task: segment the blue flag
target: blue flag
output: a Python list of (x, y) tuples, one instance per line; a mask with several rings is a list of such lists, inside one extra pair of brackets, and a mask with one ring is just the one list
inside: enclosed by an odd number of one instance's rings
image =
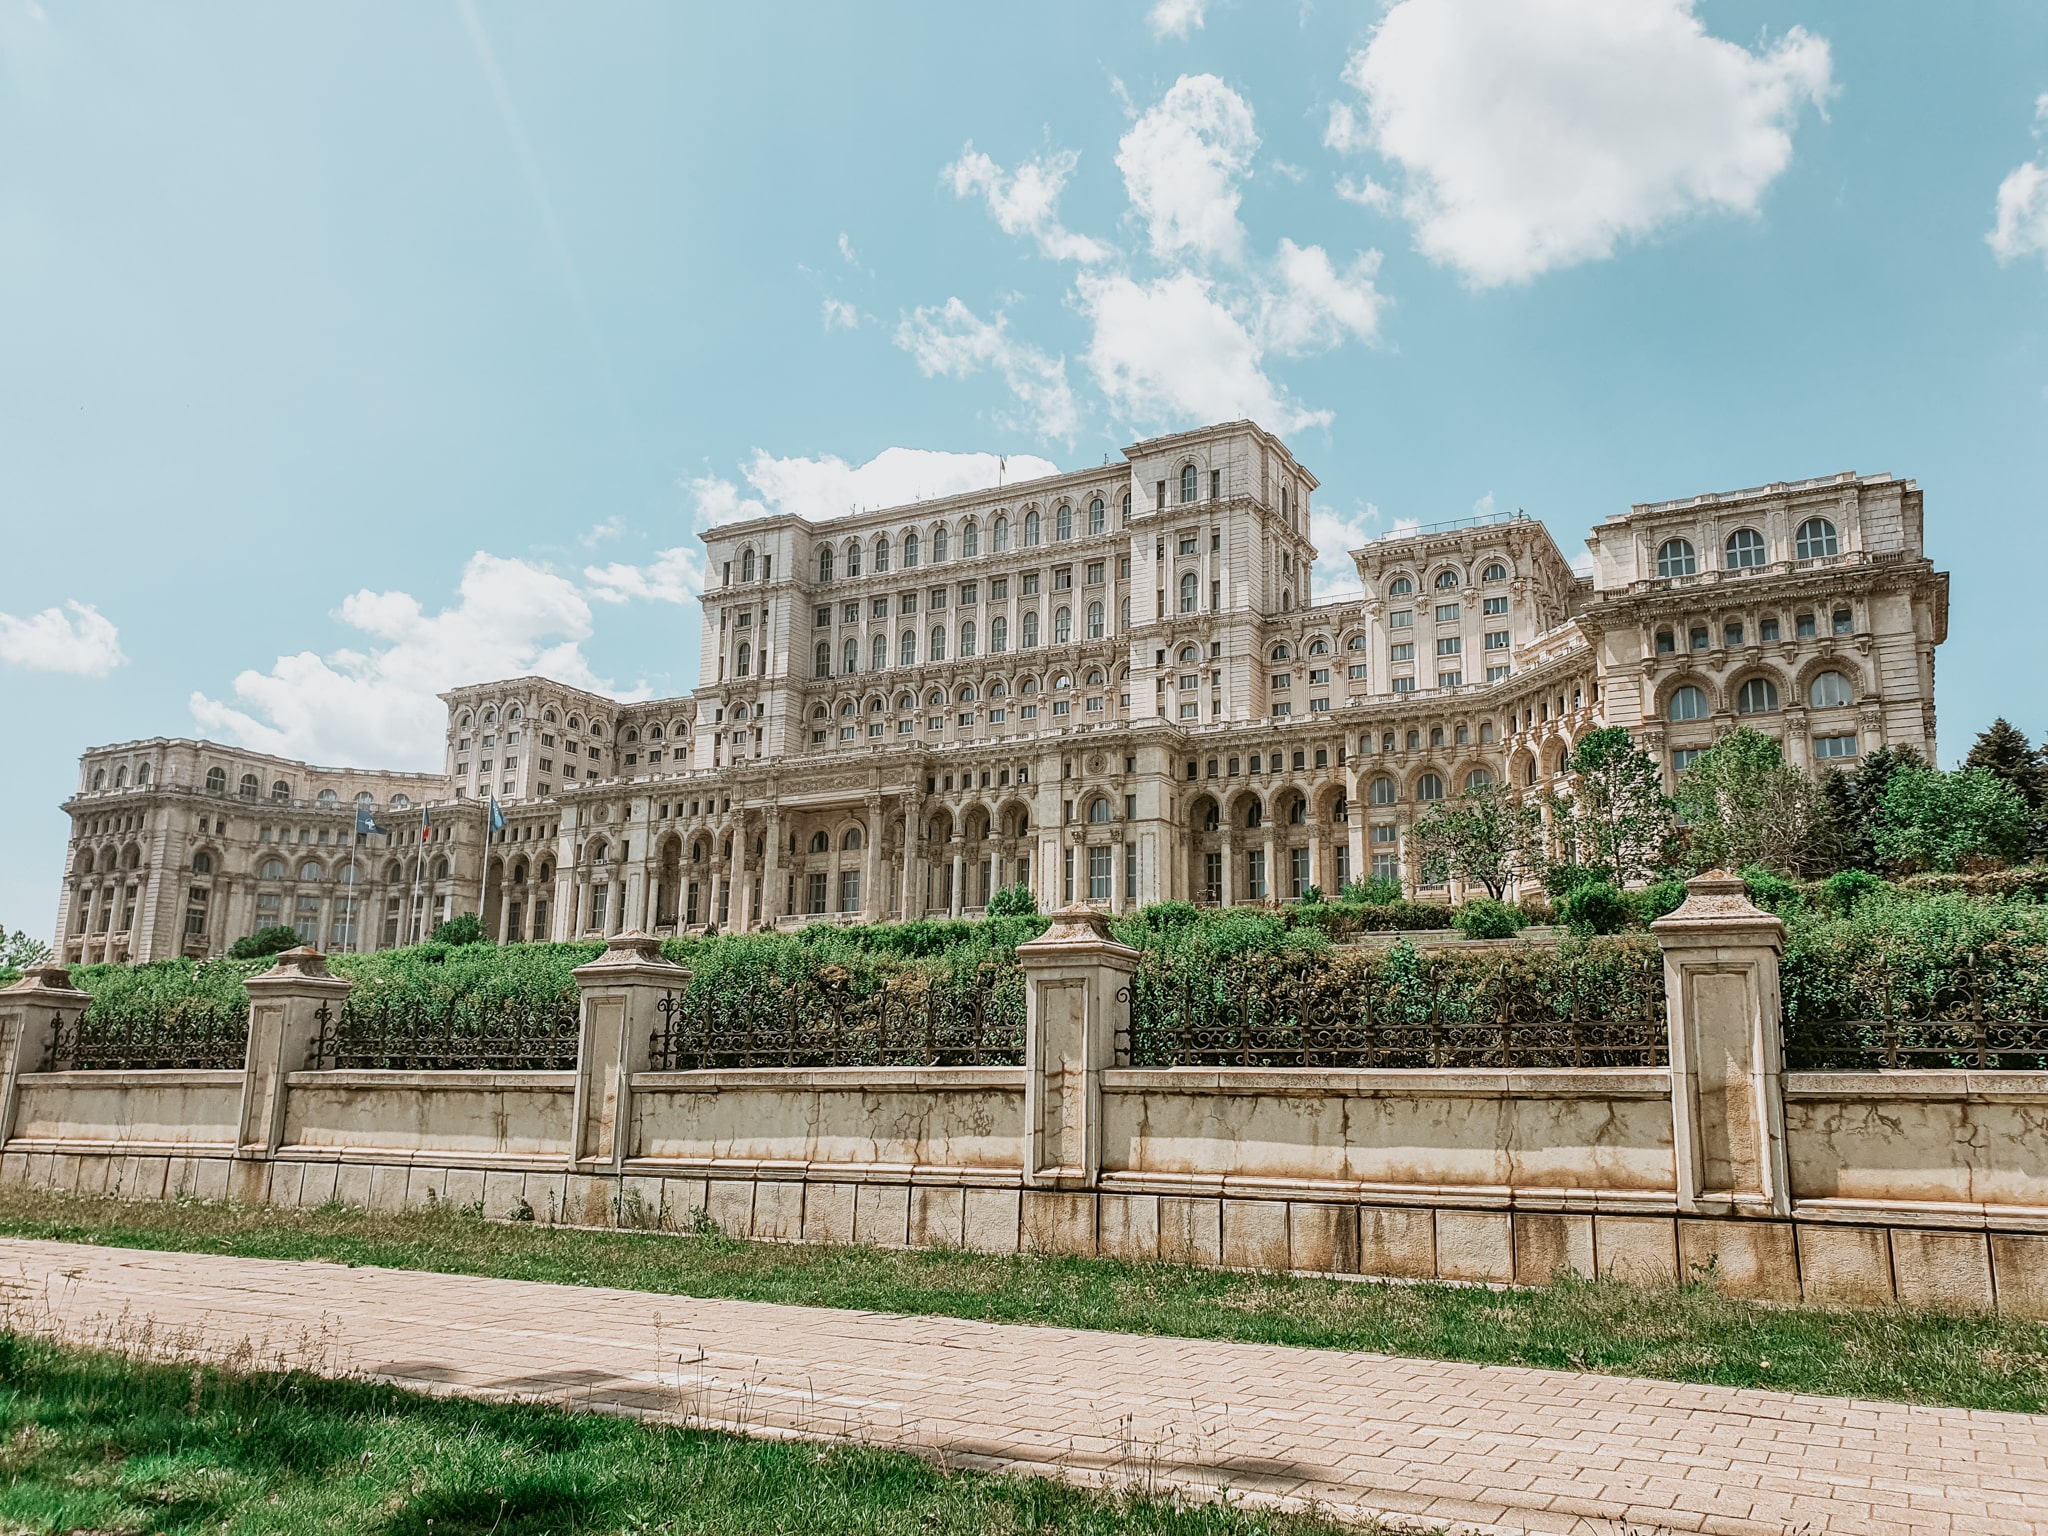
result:
[(388, 833), (389, 829), (376, 821), (373, 807), (366, 804), (358, 804), (356, 811), (355, 831), (359, 834), (374, 833)]
[(489, 798), (488, 821), (489, 830), (495, 832), (503, 829), (506, 824), (505, 818), (497, 800), (494, 795)]

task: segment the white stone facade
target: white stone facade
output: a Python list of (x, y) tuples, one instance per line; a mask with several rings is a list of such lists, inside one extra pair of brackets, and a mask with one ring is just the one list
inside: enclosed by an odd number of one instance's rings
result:
[[(997, 888), (1023, 879), (1049, 904), (1276, 901), (1378, 872), (1406, 880), (1405, 827), (1428, 802), (1486, 776), (1532, 786), (1553, 781), (1576, 737), (1599, 724), (1627, 725), (1673, 770), (1739, 720), (1780, 737), (1794, 763), (1850, 766), (1878, 745), (1934, 747), (1934, 651), (1946, 634), (1947, 580), (1923, 555), (1921, 491), (1910, 481), (1853, 474), (1631, 508), (1593, 530), (1591, 577), (1576, 576), (1541, 521), (1516, 515), (1403, 532), (1351, 553), (1364, 595), (1316, 604), (1308, 515), (1319, 484), (1276, 437), (1245, 421), (1135, 444), (1120, 464), (817, 523), (779, 515), (708, 532), (701, 684), (690, 697), (623, 704), (535, 676), (453, 689), (442, 775), (322, 770), (204, 743), (153, 740), (85, 754), (60, 917), (59, 954), (70, 960), (214, 953), (274, 915), (333, 950), (403, 943), (447, 913), (480, 909), (493, 934), (522, 938), (977, 913)], [(364, 794), (389, 833), (354, 834), (354, 801)], [(495, 795), (508, 825), (488, 834), (482, 802)]]

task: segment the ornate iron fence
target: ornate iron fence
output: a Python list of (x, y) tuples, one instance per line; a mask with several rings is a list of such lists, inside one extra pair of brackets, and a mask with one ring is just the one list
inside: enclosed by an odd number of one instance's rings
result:
[(336, 1010), (324, 1003), (317, 1012), (316, 1064), (320, 1069), (489, 1070), (573, 1070), (578, 1061), (579, 1001), (574, 990), (543, 999), (465, 995), (429, 998), (402, 992), (381, 993), (357, 989)]
[(1238, 956), (1216, 966), (1168, 965), (1148, 953), (1125, 994), (1129, 1022), (1118, 1038), (1118, 1063), (1144, 1067), (1198, 1066), (1409, 1069), (1427, 1068), (1652, 1067), (1669, 1064), (1661, 960), (1652, 947), (1647, 953), (1617, 952), (1571, 957), (1552, 951), (1537, 963), (1439, 959), (1400, 949), (1379, 956)]
[(70, 1070), (241, 1069), (247, 1061), (247, 1012), (238, 1016), (213, 1010), (174, 1011), (155, 1017), (121, 1016), (97, 1019), (90, 1008), (73, 1025), (56, 1028), (39, 1066), (41, 1071)]
[(1785, 1051), (1787, 1068), (1802, 1070), (1955, 1070), (2048, 1071), (2048, 1019), (2013, 1015), (2040, 1007), (2026, 976), (2001, 944), (1965, 953), (1961, 963), (1937, 968), (1899, 965), (1883, 954), (1834, 978), (1835, 986), (1817, 985), (1794, 969), (1786, 990)]
[(925, 1066), (1019, 1065), (1023, 1059), (1025, 1003), (1021, 972), (1013, 966), (984, 965), (971, 973), (949, 975), (920, 970), (861, 976), (834, 965), (794, 981), (775, 976), (749, 987), (707, 986), (666, 994), (658, 1005), (660, 1021), (651, 1046), (651, 1066), (658, 1071), (723, 1070), (770, 1067)]

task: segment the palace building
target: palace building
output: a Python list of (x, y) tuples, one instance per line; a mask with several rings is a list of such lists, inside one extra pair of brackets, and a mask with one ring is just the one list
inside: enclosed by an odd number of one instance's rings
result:
[(1934, 655), (1947, 630), (1947, 577), (1924, 556), (1922, 492), (1912, 481), (1853, 473), (1631, 507), (1591, 529), (1591, 575), (1578, 575), (1542, 521), (1514, 514), (1398, 531), (1350, 553), (1363, 594), (1316, 602), (1310, 516), (1320, 483), (1272, 433), (1242, 421), (1136, 443), (1120, 464), (824, 521), (775, 515), (708, 531), (700, 685), (687, 697), (626, 704), (536, 676), (451, 689), (440, 774), (323, 768), (200, 741), (152, 738), (84, 753), (59, 912), (58, 956), (68, 962), (212, 955), (258, 927), (285, 923), (332, 952), (412, 943), (448, 915), (475, 910), (499, 939), (575, 938), (637, 927), (660, 933), (979, 913), (997, 888), (1023, 881), (1048, 905), (1279, 902), (1375, 873), (1413, 884), (1405, 828), (1431, 803), (1486, 781), (1553, 787), (1576, 737), (1599, 725), (1624, 725), (1674, 774), (1738, 721), (1768, 732), (1803, 767), (1849, 766), (1882, 744), (1934, 753)]

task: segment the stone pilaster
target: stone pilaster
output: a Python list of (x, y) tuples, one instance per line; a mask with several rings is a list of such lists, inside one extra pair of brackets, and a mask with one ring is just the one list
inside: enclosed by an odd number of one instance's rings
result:
[(72, 985), (69, 968), (51, 964), (29, 969), (20, 980), (0, 991), (0, 1143), (12, 1136), (19, 1076), (69, 1064), (62, 1056), (62, 1044), (71, 1038), (90, 1003), (90, 995)]
[(659, 1004), (667, 992), (681, 999), (692, 973), (661, 956), (659, 940), (643, 932), (628, 931), (610, 936), (604, 955), (572, 972), (580, 992), (580, 1035), (572, 1117), (572, 1170), (587, 1173), (617, 1172), (627, 1155), (631, 1134), (630, 1078), (648, 1068), (652, 1037), (660, 1020)]
[(324, 954), (303, 945), (278, 955), (270, 970), (243, 983), (249, 998), (248, 1039), (238, 1120), (236, 1157), (240, 1162), (271, 1159), (283, 1139), (287, 1075), (315, 1068), (323, 1024), (338, 1015), (352, 987), (347, 979), (330, 974)]
[(1118, 996), (1127, 989), (1137, 966), (1138, 952), (1113, 940), (1105, 915), (1079, 902), (1058, 911), (1046, 935), (1017, 947), (1027, 989), (1024, 1182), (1028, 1185), (1053, 1188), (1092, 1188), (1100, 1169), (1101, 1072), (1113, 1064), (1117, 1023), (1128, 1001)]
[(1677, 1188), (1680, 1210), (1713, 1215), (1787, 1215), (1791, 1208), (1782, 1091), (1782, 1042), (1779, 970), (1784, 924), (1748, 901), (1742, 879), (1719, 870), (1690, 879), (1685, 903), (1651, 925), (1664, 951)]

